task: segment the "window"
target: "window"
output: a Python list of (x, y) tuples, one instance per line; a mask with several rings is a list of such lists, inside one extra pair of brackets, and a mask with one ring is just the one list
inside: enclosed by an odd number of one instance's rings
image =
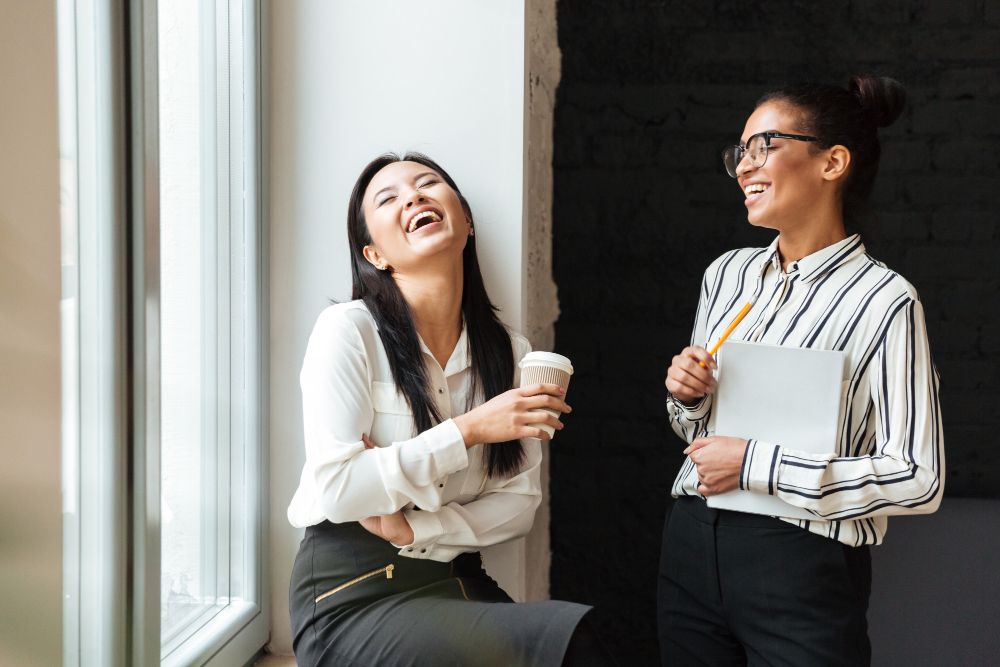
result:
[(127, 4), (102, 0), (58, 0), (63, 217), (65, 666), (149, 664), (241, 667), (268, 639), (266, 568), (266, 476), (264, 362), (264, 236), (259, 203), (259, 10), (256, 0), (142, 0)]

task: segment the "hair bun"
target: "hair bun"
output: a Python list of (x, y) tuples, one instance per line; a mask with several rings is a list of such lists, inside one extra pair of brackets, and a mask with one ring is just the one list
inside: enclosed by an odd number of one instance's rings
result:
[(901, 114), (906, 104), (906, 93), (902, 84), (891, 78), (877, 76), (869, 74), (852, 76), (848, 88), (858, 99), (863, 108), (868, 112), (877, 127), (889, 127)]

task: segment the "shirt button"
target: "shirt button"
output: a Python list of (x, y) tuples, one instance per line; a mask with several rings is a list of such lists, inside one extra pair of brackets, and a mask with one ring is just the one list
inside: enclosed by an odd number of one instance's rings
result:
[(408, 552), (412, 552), (413, 550), (412, 548), (408, 548)]
[(443, 488), (444, 484), (439, 484), (439, 488)]
[(422, 549), (421, 548), (420, 553), (426, 553), (426, 549)]
[(443, 391), (443, 388), (439, 388), (439, 393), (443, 393), (444, 389)]

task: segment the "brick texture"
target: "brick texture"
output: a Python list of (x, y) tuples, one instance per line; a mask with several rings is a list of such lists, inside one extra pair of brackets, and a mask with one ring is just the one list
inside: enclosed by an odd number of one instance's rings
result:
[(870, 252), (914, 283), (925, 305), (934, 360), (940, 370), (948, 457), (947, 493), (956, 496), (1000, 497), (1000, 315), (1000, 13), (996, 0), (857, 0), (853, 2), (694, 0), (562, 0), (558, 5), (559, 40), (564, 65), (555, 114), (554, 269), (562, 313), (556, 325), (556, 350), (571, 357), (577, 370), (569, 397), (575, 411), (551, 448), (552, 596), (594, 603), (593, 622), (624, 665), (656, 665), (655, 590), (662, 524), (683, 447), (665, 419), (663, 378), (673, 355), (688, 343), (701, 274), (710, 261), (729, 248), (769, 244), (773, 234), (747, 225), (740, 191), (722, 170), (721, 149), (737, 140), (758, 96), (771, 87), (803, 79), (844, 84), (850, 74), (871, 71), (896, 77), (907, 86), (910, 102), (904, 116), (883, 134), (883, 161), (874, 199), (881, 227), (867, 242)]

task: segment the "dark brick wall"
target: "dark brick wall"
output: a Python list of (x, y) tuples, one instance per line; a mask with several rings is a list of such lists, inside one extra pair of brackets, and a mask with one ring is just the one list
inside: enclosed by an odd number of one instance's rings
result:
[(722, 168), (720, 150), (737, 139), (758, 95), (777, 84), (808, 79), (844, 84), (850, 74), (874, 70), (905, 82), (911, 100), (902, 120), (883, 134), (884, 157), (874, 201), (881, 220), (880, 231), (867, 242), (871, 253), (911, 280), (924, 300), (933, 354), (941, 374), (948, 457), (949, 495), (1000, 497), (1000, 458), (996, 434), (1000, 426), (1000, 279), (1000, 215), (1000, 0), (892, 0), (763, 2), (695, 0), (562, 0), (558, 6), (559, 41), (563, 57), (555, 120), (554, 271), (563, 312), (556, 326), (557, 350), (571, 357), (577, 370), (569, 399), (575, 411), (552, 448), (552, 596), (596, 604), (594, 622), (625, 665), (656, 664), (655, 581), (662, 523), (682, 448), (665, 419), (663, 378), (672, 356), (688, 343), (701, 274), (710, 261), (729, 248), (769, 243), (773, 233), (748, 227), (740, 192)]

